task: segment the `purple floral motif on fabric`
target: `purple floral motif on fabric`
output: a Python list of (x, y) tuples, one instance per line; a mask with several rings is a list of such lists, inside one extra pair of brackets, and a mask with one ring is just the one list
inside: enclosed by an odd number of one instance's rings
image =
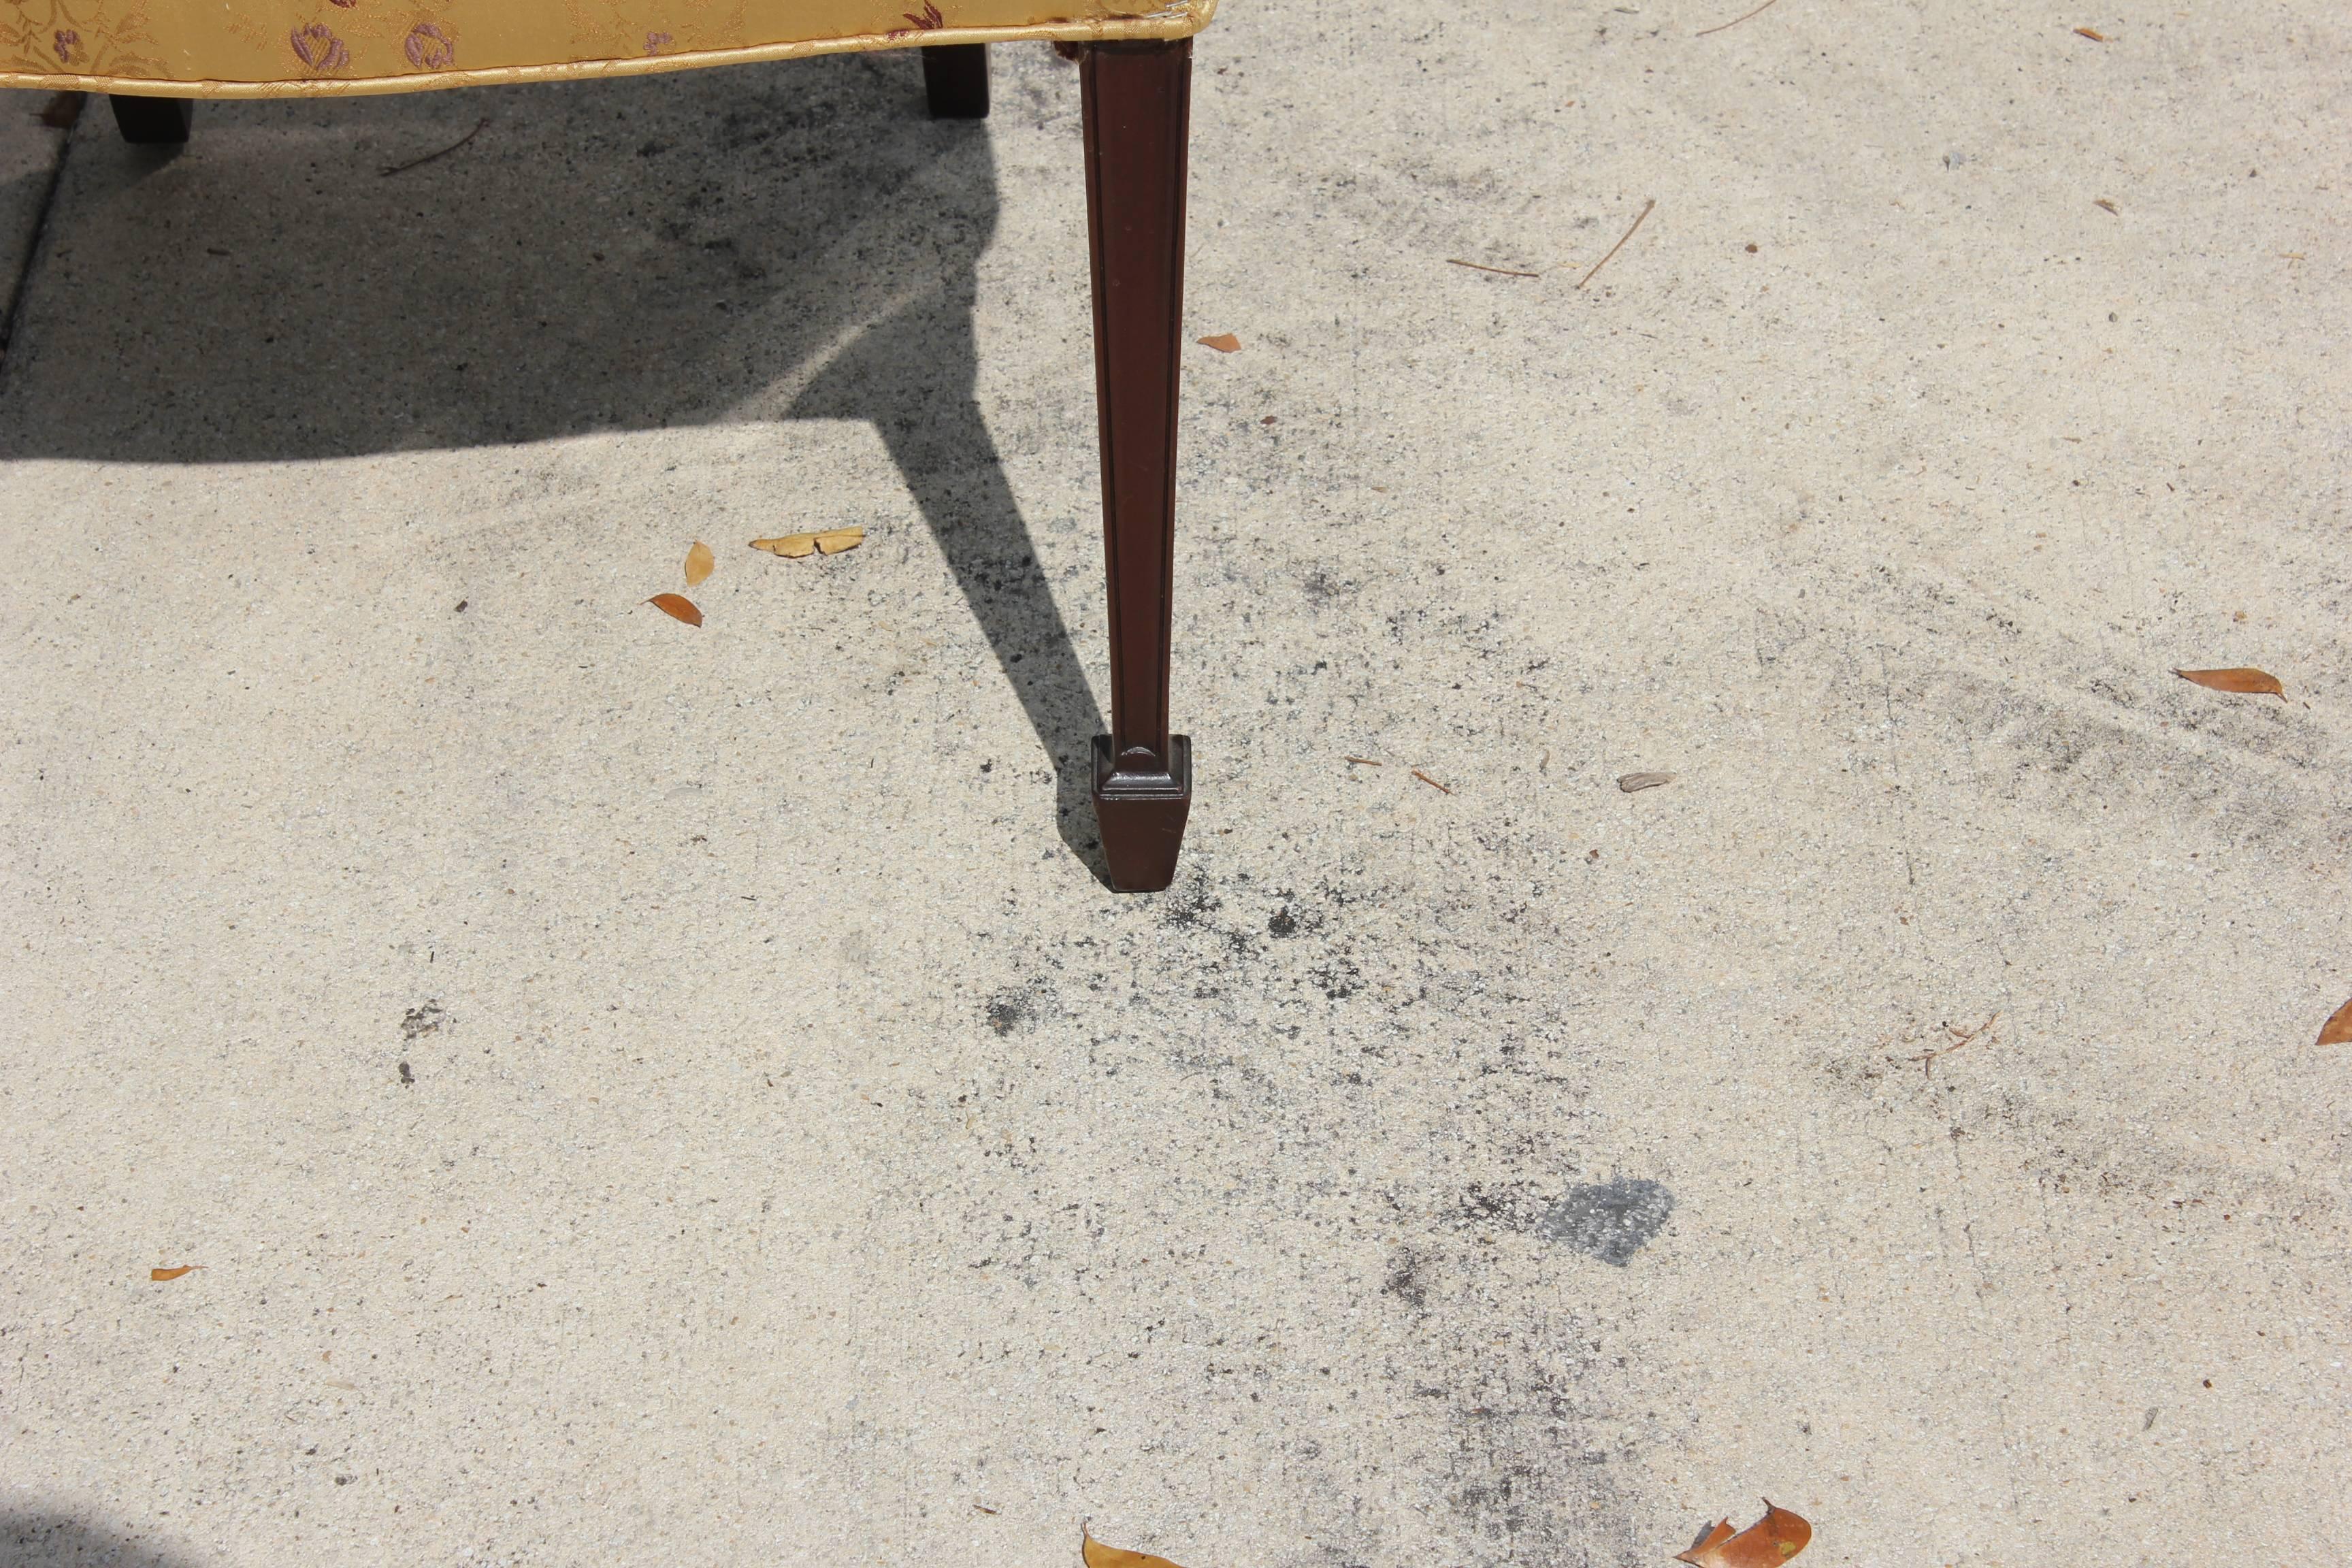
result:
[(289, 43), (296, 57), (307, 69), (315, 74), (328, 74), (346, 68), (351, 61), (348, 47), (332, 31), (320, 24), (313, 23), (296, 27), (289, 35)]
[(420, 69), (441, 70), (453, 67), (455, 59), (454, 42), (443, 29), (432, 23), (418, 23), (409, 33), (404, 43), (404, 51), (409, 63)]

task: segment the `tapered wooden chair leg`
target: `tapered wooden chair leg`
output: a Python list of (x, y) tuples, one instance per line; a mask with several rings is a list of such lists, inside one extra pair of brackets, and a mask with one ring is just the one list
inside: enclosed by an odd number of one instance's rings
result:
[(982, 44), (924, 47), (921, 50), (929, 109), (931, 119), (986, 119), (990, 106), (987, 45)]
[(126, 142), (145, 145), (171, 145), (185, 143), (189, 140), (194, 107), (193, 100), (117, 94), (109, 95), (121, 134)]
[(1109, 876), (1119, 891), (1158, 891), (1172, 882), (1192, 792), (1190, 740), (1170, 732), (1170, 691), (1175, 471), (1191, 51), (1188, 39), (1088, 45), (1080, 58), (1109, 610), (1112, 734), (1096, 739), (1094, 798)]

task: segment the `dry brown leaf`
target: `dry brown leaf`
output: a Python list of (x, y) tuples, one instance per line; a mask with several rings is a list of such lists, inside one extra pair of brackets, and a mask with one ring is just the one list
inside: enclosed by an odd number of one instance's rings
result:
[(2079, 26), (2073, 29), (2075, 34), (2091, 40), (2104, 43), (2109, 41), (2106, 36), (2088, 26)]
[(176, 1279), (202, 1266), (183, 1266), (174, 1268), (156, 1268), (151, 1269), (151, 1280), (159, 1282)]
[(2352, 1001), (2348, 1001), (2329, 1016), (2324, 1025), (2315, 1044), (2319, 1046), (2328, 1046), (2352, 1043)]
[(1237, 336), (1229, 332), (1202, 337), (1197, 341), (1202, 344), (1223, 353), (1231, 353), (1238, 351), (1242, 345)]
[(1661, 786), (1675, 781), (1677, 775), (1672, 773), (1655, 772), (1637, 772), (1620, 776), (1616, 782), (1621, 791), (1629, 794)]
[(1179, 1568), (1172, 1562), (1161, 1557), (1106, 1545), (1082, 1531), (1083, 1556), (1087, 1568)]
[(1688, 1561), (1696, 1553), (1709, 1551), (1732, 1538), (1736, 1532), (1728, 1519), (1717, 1521), (1689, 1552), (1678, 1555), (1678, 1560)]
[(1675, 1560), (1701, 1568), (1778, 1568), (1803, 1550), (1812, 1537), (1810, 1522), (1791, 1511), (1777, 1508), (1767, 1500), (1765, 1517), (1746, 1530), (1733, 1534), (1727, 1520), (1717, 1522), (1696, 1546), (1677, 1555)]
[(698, 627), (703, 624), (703, 616), (698, 606), (689, 600), (678, 595), (664, 593), (653, 596), (645, 602), (656, 607), (681, 622)]
[(2174, 669), (2173, 673), (2182, 679), (2209, 689), (2231, 693), (2275, 695), (2284, 699), (2284, 688), (2278, 679), (2258, 668), (2240, 667), (2200, 670)]
[(754, 540), (750, 546), (782, 557), (799, 558), (820, 552), (830, 555), (856, 548), (864, 542), (865, 531), (862, 526)]
[(691, 546), (685, 560), (684, 568), (685, 581), (688, 587), (698, 586), (710, 576), (715, 569), (715, 557), (709, 547), (698, 540)]

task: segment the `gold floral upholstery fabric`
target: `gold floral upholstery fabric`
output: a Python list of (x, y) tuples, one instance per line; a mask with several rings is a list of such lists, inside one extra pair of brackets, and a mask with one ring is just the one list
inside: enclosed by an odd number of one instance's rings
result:
[(0, 0), (0, 86), (217, 97), (290, 96), (398, 91), (508, 81), (625, 73), (856, 49), (1034, 38), (1069, 40), (1183, 37), (1207, 25), (1216, 0)]

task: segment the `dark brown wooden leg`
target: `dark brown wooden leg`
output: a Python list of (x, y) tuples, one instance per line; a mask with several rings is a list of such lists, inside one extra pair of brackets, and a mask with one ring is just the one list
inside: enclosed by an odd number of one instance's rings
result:
[(126, 95), (109, 95), (121, 134), (126, 142), (146, 145), (184, 144), (189, 139), (194, 106), (192, 100)]
[(1108, 588), (1113, 733), (1095, 741), (1095, 805), (1112, 885), (1124, 891), (1161, 890), (1172, 880), (1192, 795), (1190, 740), (1169, 731), (1175, 468), (1191, 45), (1184, 40), (1090, 45), (1080, 60)]
[(984, 119), (989, 113), (989, 78), (985, 44), (926, 47), (921, 50), (929, 112), (932, 119)]

